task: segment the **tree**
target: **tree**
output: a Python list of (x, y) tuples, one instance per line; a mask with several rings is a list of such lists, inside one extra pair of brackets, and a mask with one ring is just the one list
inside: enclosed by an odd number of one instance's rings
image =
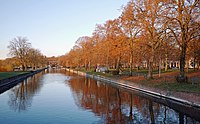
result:
[[(107, 57), (106, 61), (107, 66), (113, 64), (115, 69), (116, 69), (116, 72), (119, 73), (120, 66), (122, 55), (123, 50), (126, 38), (126, 37), (123, 32), (121, 26), (120, 28), (120, 23), (119, 18), (117, 19), (105, 21), (107, 22), (104, 25), (105, 39), (104, 43), (105, 45), (104, 49), (106, 48), (107, 53)], [(108, 57), (110, 57), (110, 61), (109, 62)]]
[(43, 55), (40, 51), (40, 50), (32, 48), (30, 48), (28, 54), (28, 60), (29, 62), (28, 63), (33, 67), (31, 68), (35, 69), (40, 66), (44, 66), (42, 65), (46, 64), (45, 56), (43, 56)]
[(90, 71), (91, 63), (91, 56), (92, 52), (91, 51), (93, 46), (91, 38), (87, 36), (82, 36), (81, 38), (80, 36), (76, 42), (76, 45), (80, 48), (82, 52), (80, 52), (82, 60), (83, 60), (85, 69), (88, 70), (88, 67)]
[(10, 55), (11, 55), (15, 58), (17, 62), (15, 62), (15, 63), (19, 62), (22, 67), (23, 71), (27, 69), (27, 66), (32, 66), (33, 69), (34, 67), (34, 69), (39, 66), (45, 66), (47, 64), (46, 59), (46, 57), (39, 51), (41, 50), (36, 49), (31, 47), (31, 43), (29, 43), (27, 38), (23, 37), (17, 37), (10, 41), (10, 43), (8, 47), (10, 50)]
[(200, 1), (198, 0), (175, 0), (171, 2), (169, 8), (170, 8), (170, 12), (167, 17), (168, 17), (168, 32), (172, 34), (171, 35), (178, 44), (180, 49), (180, 74), (177, 79), (178, 79), (178, 82), (186, 82), (187, 80), (186, 76), (185, 75), (185, 69), (184, 71), (185, 66), (186, 56), (186, 52), (188, 45), (189, 42), (192, 42), (193, 39), (199, 37), (200, 37), (199, 30), (200, 24), (199, 19), (200, 7), (199, 9), (200, 3)]
[(63, 55), (58, 57), (58, 61), (59, 65), (66, 67), (68, 66), (67, 55)]
[(106, 65), (109, 69), (110, 52), (110, 45), (106, 39), (107, 38), (106, 34), (107, 34), (106, 24), (102, 25), (98, 25), (100, 24), (96, 25), (95, 31), (93, 33), (92, 40), (94, 45), (94, 49), (93, 58), (96, 65), (98, 64), (102, 65)]
[(192, 65), (195, 71), (195, 67), (196, 69), (199, 65), (200, 59), (200, 51), (199, 53), (200, 49), (200, 41), (199, 43), (200, 39), (194, 39), (193, 41), (188, 44), (187, 54), (189, 59), (191, 60), (192, 58)]
[(133, 51), (134, 43), (136, 42), (138, 35), (140, 35), (141, 30), (141, 26), (139, 24), (138, 17), (137, 19), (137, 14), (138, 14), (135, 8), (136, 7), (134, 1), (130, 1), (127, 5), (127, 6), (123, 8), (123, 11), (120, 17), (121, 25), (121, 27), (128, 39), (127, 41), (128, 41), (130, 55), (130, 59), (129, 63), (130, 67), (130, 75), (132, 75), (133, 63), (133, 58), (134, 54)]
[(165, 19), (162, 17), (167, 13), (165, 10), (165, 1), (163, 0), (140, 0), (136, 2), (136, 7), (138, 14), (137, 13), (137, 18), (139, 22), (141, 29), (142, 27), (142, 33), (140, 34), (144, 36), (142, 37), (146, 37), (144, 41), (147, 46), (148, 46), (150, 50), (148, 62), (148, 67), (149, 69), (147, 77), (148, 78), (150, 79), (153, 78), (153, 65), (155, 57), (156, 50), (158, 49), (161, 43), (164, 39), (165, 26), (163, 22), (164, 22)]
[(29, 43), (27, 38), (25, 37), (17, 37), (10, 41), (10, 43), (8, 47), (10, 50), (10, 55), (11, 55), (17, 58), (17, 60), (21, 63), (23, 71), (24, 70), (26, 70), (28, 62), (28, 53), (31, 47), (31, 43)]

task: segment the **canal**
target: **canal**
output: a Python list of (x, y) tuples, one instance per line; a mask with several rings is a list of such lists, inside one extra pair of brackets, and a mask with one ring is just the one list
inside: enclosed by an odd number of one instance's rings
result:
[(177, 124), (181, 123), (186, 124), (200, 124), (198, 116), (200, 115), (195, 115), (195, 117), (192, 117), (186, 113), (178, 111), (172, 107), (171, 108), (163, 102), (156, 102), (158, 101), (136, 92), (128, 90), (102, 82), (76, 75), (65, 71), (61, 72), (57, 70), (52, 71), (44, 73), (40, 73), (34, 76), (29, 78), (16, 86), (0, 94), (0, 124), (40, 124), (38, 123), (47, 124), (60, 124), (64, 123), (75, 124), (84, 124), (107, 123), (115, 124), (126, 123), (132, 123), (136, 124), (140, 123), (145, 124), (151, 123), (166, 124), (171, 124), (169, 123)]

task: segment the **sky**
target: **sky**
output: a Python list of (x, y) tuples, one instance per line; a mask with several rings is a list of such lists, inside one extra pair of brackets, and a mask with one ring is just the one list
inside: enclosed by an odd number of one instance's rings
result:
[(31, 44), (33, 48), (39, 49), (42, 53), (48, 57), (53, 56), (58, 56), (66, 54), (74, 46), (75, 42), (79, 37), (84, 36), (92, 36), (96, 24), (104, 24), (107, 20), (116, 18), (120, 16), (122, 10), (121, 8), (126, 5), (129, 0), (0, 0), (0, 59), (4, 59), (9, 57), (9, 50), (7, 47), (12, 39), (19, 36), (27, 38)]

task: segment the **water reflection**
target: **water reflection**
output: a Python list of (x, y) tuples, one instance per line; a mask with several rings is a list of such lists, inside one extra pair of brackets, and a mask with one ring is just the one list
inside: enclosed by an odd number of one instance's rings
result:
[(31, 105), (33, 96), (40, 90), (41, 86), (40, 81), (39, 82), (40, 76), (44, 73), (40, 73), (38, 74), (37, 74), (27, 79), (22, 82), (17, 86), (16, 86), (9, 91), (11, 92), (8, 92), (9, 98), (8, 104), (12, 110), (20, 112), (22, 111), (26, 111)]
[(101, 118), (100, 123), (117, 123), (115, 124), (122, 123), (161, 123), (165, 124), (172, 123), (195, 123), (193, 124), (200, 123), (196, 121), (185, 115), (158, 103), (153, 102), (152, 100), (148, 99), (138, 96), (138, 94), (133, 92), (128, 92), (122, 89), (116, 88), (112, 86), (90, 79), (82, 77), (71, 78), (68, 84), (71, 89), (72, 90), (74, 99), (75, 99), (76, 105), (83, 109), (86, 109), (92, 111), (96, 116), (100, 116)]
[[(158, 100), (156, 101), (148, 97), (133, 91), (129, 91), (119, 88), (112, 86), (108, 84), (97, 81), (80, 76), (64, 71), (61, 72), (57, 70), (49, 70), (49, 72), (44, 74), (40, 73), (30, 78), (11, 89), (0, 96), (0, 116), (1, 114), (0, 121), (1, 123), (5, 123), (9, 122), (14, 123), (18, 122), (21, 123), (27, 123), (31, 122), (36, 123), (101, 123), (117, 123), (115, 124), (124, 123), (160, 123), (164, 124), (179, 123), (199, 124), (200, 123), (184, 114), (173, 107), (174, 105), (170, 103), (162, 105), (163, 103)], [(12, 111), (9, 111), (11, 107)], [(20, 114), (17, 112), (21, 112)]]

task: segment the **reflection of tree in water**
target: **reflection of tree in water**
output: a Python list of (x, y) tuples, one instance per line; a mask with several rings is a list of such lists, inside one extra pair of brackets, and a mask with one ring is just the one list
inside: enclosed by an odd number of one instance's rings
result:
[[(183, 119), (179, 119), (180, 115), (173, 110), (163, 105), (159, 104), (147, 99), (140, 97), (137, 95), (133, 93), (126, 92), (117, 88), (112, 87), (91, 79), (89, 79), (82, 77), (78, 77), (80, 78), (73, 78), (69, 81), (69, 85), (73, 93), (73, 96), (77, 105), (78, 106), (84, 109), (88, 109), (92, 111), (96, 116), (100, 116), (101, 118), (100, 123), (155, 123), (176, 123), (180, 121), (181, 120)], [(193, 122), (190, 117), (182, 116), (185, 118), (186, 122), (191, 123)]]
[(12, 109), (19, 112), (27, 110), (27, 108), (31, 106), (32, 100), (33, 97), (36, 92), (38, 92), (41, 86), (41, 84), (39, 82), (39, 78), (42, 74), (41, 73), (34, 75), (34, 76), (27, 79), (21, 83), (17, 86), (12, 89), (9, 93), (9, 98), (10, 98), (8, 102), (8, 104), (10, 107)]

